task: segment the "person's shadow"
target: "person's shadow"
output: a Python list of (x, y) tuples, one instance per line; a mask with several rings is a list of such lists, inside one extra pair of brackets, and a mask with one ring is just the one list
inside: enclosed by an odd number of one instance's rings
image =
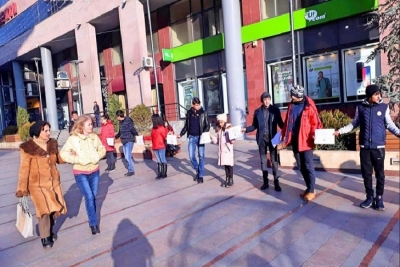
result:
[[(112, 250), (111, 254), (114, 262), (114, 266), (135, 266), (142, 267), (153, 266), (152, 257), (154, 252), (153, 248), (146, 238), (144, 238), (143, 234), (140, 229), (129, 220), (130, 219), (124, 218), (119, 224), (116, 232), (113, 238)], [(125, 246), (126, 244), (138, 240), (137, 245), (133, 246)]]
[[(76, 183), (73, 183), (68, 190), (64, 197), (65, 202), (67, 206), (67, 214), (61, 216), (57, 219), (55, 224), (53, 228), (54, 233), (57, 233), (61, 228), (65, 222), (67, 218), (71, 219), (78, 216), (83, 197), (83, 196)], [(104, 201), (107, 196), (109, 188), (113, 183), (113, 180), (105, 173), (100, 176), (99, 181), (98, 190), (96, 200), (96, 212), (100, 223), (101, 215), (101, 211)]]

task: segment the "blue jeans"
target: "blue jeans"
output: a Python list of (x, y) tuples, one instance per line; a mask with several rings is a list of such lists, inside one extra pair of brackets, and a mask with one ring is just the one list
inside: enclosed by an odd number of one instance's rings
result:
[(128, 172), (134, 172), (134, 164), (132, 158), (132, 151), (134, 146), (134, 142), (129, 142), (125, 144), (123, 144), (123, 151), (126, 162), (127, 160), (128, 166)]
[[(193, 167), (199, 176), (200, 177), (204, 177), (204, 173), (205, 155), (205, 145), (203, 144), (199, 144), (200, 138), (200, 136), (193, 136), (189, 135), (188, 149), (189, 153), (189, 157), (191, 161)], [(196, 152), (196, 147), (198, 150), (199, 164), (198, 162), (195, 154)]]
[(100, 114), (95, 114), (95, 125), (96, 123), (95, 127), (100, 127)]
[(157, 163), (165, 163), (165, 164), (167, 163), (166, 156), (166, 150), (164, 147), (163, 149), (159, 149), (153, 150), (157, 160)]
[(75, 180), (79, 188), (85, 199), (85, 204), (90, 226), (98, 225), (98, 222), (96, 212), (96, 197), (98, 189), (99, 177), (99, 170), (90, 174), (81, 174), (75, 175)]

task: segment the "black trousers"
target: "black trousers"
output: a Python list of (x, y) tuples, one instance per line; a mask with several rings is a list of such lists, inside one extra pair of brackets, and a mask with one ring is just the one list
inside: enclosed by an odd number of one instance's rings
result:
[(234, 178), (233, 177), (233, 166), (228, 165), (224, 165), (225, 169), (226, 177)]
[(112, 151), (107, 151), (106, 154), (106, 163), (109, 164), (114, 164), (116, 163), (116, 159), (114, 155), (114, 152)]
[(385, 177), (384, 170), (385, 150), (384, 148), (374, 149), (365, 149), (361, 148), (360, 153), (361, 170), (364, 181), (365, 190), (368, 197), (373, 197), (374, 195), (373, 184), (372, 179), (373, 169), (375, 172), (375, 176), (377, 180), (376, 185), (376, 195), (382, 196), (384, 192)]
[(273, 147), (272, 143), (268, 139), (264, 138), (262, 138), (259, 143), (259, 152), (261, 163), (261, 168), (263, 172), (267, 172), (268, 174), (267, 156), (266, 156), (268, 149), (270, 153), (270, 157), (272, 165), (272, 170), (274, 178), (274, 179), (278, 179), (279, 177), (277, 176), (278, 172), (278, 164), (279, 166), (278, 159), (278, 155), (276, 147)]
[(298, 137), (292, 139), (292, 146), (295, 159), (298, 167), (302, 175), (306, 185), (308, 193), (309, 192), (314, 192), (315, 189), (316, 177), (313, 158), (313, 149), (309, 150), (300, 152), (298, 150)]
[(39, 231), (41, 239), (42, 238), (46, 238), (50, 236), (52, 232), (53, 227), (55, 223), (54, 217), (54, 213), (50, 213), (52, 214), (44, 214), (38, 221)]

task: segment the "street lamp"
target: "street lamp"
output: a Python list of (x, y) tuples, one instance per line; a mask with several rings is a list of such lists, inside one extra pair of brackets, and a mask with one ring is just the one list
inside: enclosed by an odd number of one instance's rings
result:
[(42, 121), (44, 121), (44, 112), (42, 103), (41, 88), (39, 76), (39, 68), (38, 63), (41, 59), (37, 57), (33, 57), (35, 58), (30, 59), (35, 62), (36, 69), (37, 73), (37, 77), (38, 89), (40, 103), (41, 115)]
[(83, 111), (81, 95), (80, 81), (79, 66), (80, 63), (83, 63), (83, 61), (79, 60), (73, 60), (69, 62), (73, 64), (74, 64), (77, 72), (78, 86), (78, 92), (79, 106), (79, 110), (80, 114), (78, 115), (82, 115)]
[(155, 82), (156, 92), (157, 103), (158, 113), (162, 112), (161, 111), (160, 107), (159, 92), (158, 83), (157, 70), (155, 58), (154, 43), (152, 32), (152, 28), (151, 17), (150, 9), (149, 0), (146, 0), (147, 8), (148, 26), (149, 24), (150, 38), (151, 45), (153, 64), (153, 70)]
[(293, 86), (297, 84), (296, 60), (295, 41), (294, 27), (293, 8), (293, 0), (289, 0), (289, 4), (290, 12), (289, 11), (290, 19), (291, 37), (292, 43), (291, 41), (292, 51), (292, 80)]

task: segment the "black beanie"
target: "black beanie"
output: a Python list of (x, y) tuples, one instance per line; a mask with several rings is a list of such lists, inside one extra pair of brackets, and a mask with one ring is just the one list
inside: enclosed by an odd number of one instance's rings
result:
[(380, 92), (381, 91), (379, 87), (377, 85), (373, 84), (372, 85), (368, 85), (366, 88), (366, 96), (367, 98), (371, 98), (376, 92)]
[(45, 121), (37, 121), (30, 127), (29, 132), (30, 137), (39, 137), (41, 130), (42, 132), (42, 127), (43, 127), (47, 124), (49, 124)]
[(263, 102), (263, 99), (267, 98), (271, 98), (271, 96), (269, 92), (263, 92), (260, 97), (260, 101)]

